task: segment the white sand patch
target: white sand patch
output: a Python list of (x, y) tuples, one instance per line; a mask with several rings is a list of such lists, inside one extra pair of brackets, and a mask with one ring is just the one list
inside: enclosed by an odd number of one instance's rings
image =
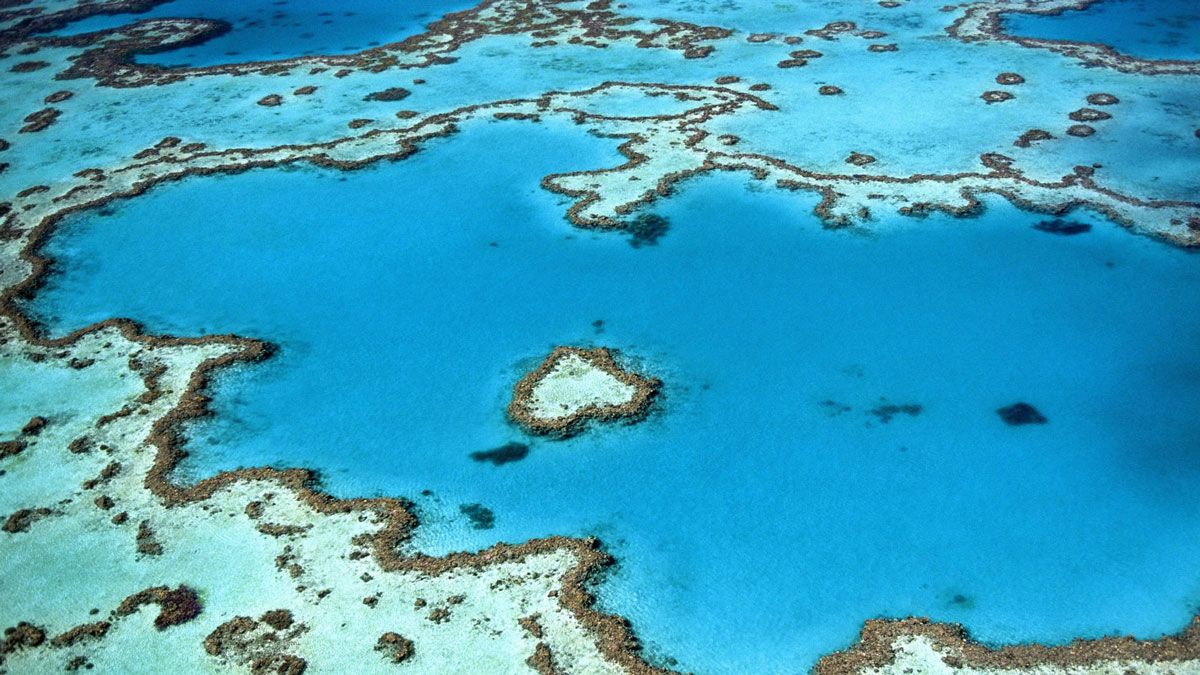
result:
[(636, 387), (621, 381), (603, 369), (574, 354), (569, 354), (558, 360), (553, 369), (533, 387), (529, 408), (535, 418), (550, 419), (568, 416), (589, 405), (604, 406), (618, 406), (631, 402), (636, 392)]

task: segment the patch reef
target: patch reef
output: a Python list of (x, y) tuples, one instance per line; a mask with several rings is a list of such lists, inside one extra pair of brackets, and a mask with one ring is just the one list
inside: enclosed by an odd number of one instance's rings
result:
[(622, 419), (635, 421), (644, 417), (661, 384), (657, 378), (645, 378), (624, 369), (616, 363), (610, 351), (604, 347), (588, 350), (559, 345), (540, 365), (517, 383), (508, 411), (511, 418), (533, 433), (569, 436), (579, 432), (588, 420), (607, 421)]

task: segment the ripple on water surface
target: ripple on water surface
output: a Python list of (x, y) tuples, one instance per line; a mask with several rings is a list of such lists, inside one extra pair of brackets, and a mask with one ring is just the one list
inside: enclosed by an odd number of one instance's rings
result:
[[(412, 496), (430, 525), (417, 541), (430, 554), (552, 534), (599, 534), (622, 563), (599, 590), (604, 608), (629, 615), (652, 652), (679, 658), (679, 667), (706, 672), (795, 672), (851, 642), (866, 617), (915, 614), (964, 623), (984, 641), (1055, 641), (1120, 632), (1149, 637), (1183, 628), (1197, 602), (1200, 510), (1193, 496), (1200, 477), (1200, 353), (1182, 347), (1200, 342), (1200, 266), (1194, 257), (1075, 212), (1092, 229), (1066, 237), (1033, 229), (1043, 218), (994, 201), (978, 220), (884, 218), (875, 236), (822, 230), (810, 213), (817, 198), (761, 188), (734, 174), (694, 180), (656, 209), (669, 226), (649, 243), (573, 230), (561, 219), (565, 202), (537, 186), (545, 173), (621, 164), (612, 141), (590, 137), (573, 124), (476, 123), (403, 161), (355, 171), (275, 170), (182, 181), (73, 220), (48, 245), (61, 270), (33, 305), (58, 333), (116, 313), (177, 334), (232, 331), (280, 343), (278, 358), (228, 374), (215, 389), (217, 418), (193, 427), (187, 477), (261, 463), (316, 466), (337, 495), (382, 493)], [(602, 427), (563, 443), (529, 439), (504, 421), (512, 383), (561, 343), (616, 347), (665, 384), (660, 411), (639, 425)], [(1048, 423), (1010, 426), (996, 411), (1021, 401), (1036, 407)]]

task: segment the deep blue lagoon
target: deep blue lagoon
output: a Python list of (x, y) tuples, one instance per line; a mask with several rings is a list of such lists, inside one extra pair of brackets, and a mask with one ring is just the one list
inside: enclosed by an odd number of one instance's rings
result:
[[(225, 373), (214, 390), (216, 417), (191, 425), (184, 480), (261, 464), (314, 467), (335, 495), (392, 494), (413, 498), (424, 524), (413, 545), (432, 555), (555, 534), (599, 535), (621, 564), (595, 589), (604, 608), (630, 617), (653, 660), (701, 672), (794, 672), (852, 641), (864, 618), (915, 615), (960, 622), (983, 642), (1049, 641), (1127, 633), (1148, 637), (1180, 630), (1200, 602), (1196, 443), (1200, 427), (1200, 272), (1193, 255), (1126, 231), (1081, 209), (1066, 216), (1092, 229), (1066, 237), (1033, 228), (1045, 218), (992, 198), (977, 219), (884, 217), (875, 232), (823, 229), (811, 212), (818, 197), (774, 190), (737, 173), (695, 178), (654, 208), (671, 226), (653, 245), (632, 246), (626, 234), (575, 230), (561, 217), (568, 201), (538, 188), (544, 174), (621, 164), (613, 141), (587, 135), (581, 126), (547, 123), (474, 123), (407, 159), (348, 172), (299, 168), (189, 179), (72, 218), (45, 248), (59, 271), (29, 307), (56, 334), (111, 316), (135, 317), (155, 334), (239, 333), (279, 344), (276, 358)], [(667, 384), (660, 405), (643, 425), (597, 428), (568, 441), (533, 440), (505, 421), (504, 408), (514, 382), (556, 344), (609, 345)], [(995, 410), (1019, 401), (1031, 403), (1050, 420), (1046, 425), (1007, 426)], [(468, 456), (513, 442), (531, 445), (526, 459), (497, 466)], [(477, 503), (495, 513), (494, 528), (478, 530), (459, 509)]]

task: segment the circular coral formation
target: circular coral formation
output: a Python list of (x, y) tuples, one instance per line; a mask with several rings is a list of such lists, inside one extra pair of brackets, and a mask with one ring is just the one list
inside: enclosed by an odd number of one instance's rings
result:
[(1069, 135), (1076, 137), (1085, 137), (1093, 135), (1096, 132), (1094, 128), (1085, 124), (1076, 124), (1078, 125), (1073, 125), (1065, 132)]
[(1119, 99), (1114, 95), (1106, 93), (1093, 93), (1086, 97), (1087, 102), (1092, 105), (1113, 105), (1119, 103)]
[(1108, 113), (1091, 108), (1082, 108), (1072, 112), (1068, 116), (1071, 120), (1079, 122), (1089, 122), (1110, 119), (1112, 116)]
[(830, 85), (822, 85), (818, 90), (819, 95), (828, 96), (840, 95), (844, 93), (842, 89), (836, 86)]
[(1022, 84), (1026, 81), (1024, 77), (1016, 73), (1010, 72), (1003, 72), (996, 76), (995, 80), (998, 84), (1005, 85), (1017, 85)]
[(736, 76), (723, 76), (716, 78), (715, 82), (719, 85), (724, 85), (736, 83), (740, 81), (740, 78)]
[(1015, 96), (1009, 92), (997, 90), (991, 90), (983, 93), (980, 97), (989, 104), (1003, 102), (1015, 98)]
[(864, 166), (873, 163), (877, 161), (875, 157), (867, 154), (856, 152), (852, 152), (844, 161), (849, 164), (852, 164), (858, 166)]

